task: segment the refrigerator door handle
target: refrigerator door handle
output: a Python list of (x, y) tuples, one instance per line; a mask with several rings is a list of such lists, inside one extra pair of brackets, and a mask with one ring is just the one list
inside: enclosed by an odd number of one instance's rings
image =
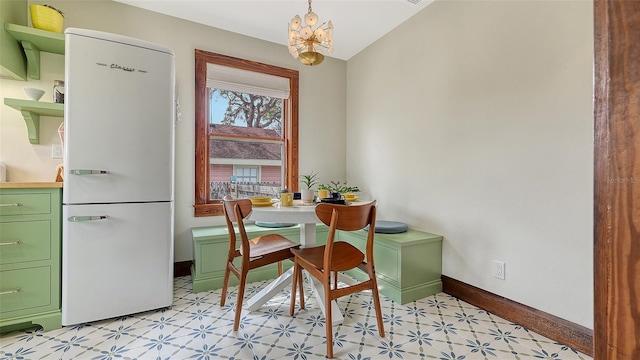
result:
[(94, 221), (107, 219), (107, 215), (102, 215), (100, 216), (72, 216), (68, 217), (68, 221), (71, 222), (77, 222)]
[(104, 174), (108, 174), (109, 172), (105, 170), (100, 170), (80, 169), (73, 169), (68, 172), (72, 175), (92, 175), (97, 174), (99, 175)]

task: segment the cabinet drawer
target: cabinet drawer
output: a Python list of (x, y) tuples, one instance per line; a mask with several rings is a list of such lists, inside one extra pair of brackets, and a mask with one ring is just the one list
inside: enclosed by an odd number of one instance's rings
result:
[(51, 293), (51, 268), (47, 266), (0, 271), (0, 314), (4, 316), (19, 316), (18, 312), (28, 313), (33, 310), (51, 305), (52, 300)]
[(10, 264), (30, 261), (47, 260), (51, 258), (51, 224), (50, 220), (40, 220), (36, 221), (24, 221), (0, 222), (0, 265)]
[(47, 214), (51, 213), (51, 195), (47, 193), (33, 194), (28, 194), (6, 194), (0, 195), (0, 216), (21, 215)]

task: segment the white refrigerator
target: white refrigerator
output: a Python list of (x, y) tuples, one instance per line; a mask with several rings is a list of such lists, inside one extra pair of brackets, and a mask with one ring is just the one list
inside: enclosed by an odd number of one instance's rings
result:
[(123, 36), (83, 29), (69, 28), (65, 32), (65, 82), (62, 276), (62, 325), (72, 325), (170, 306), (173, 299), (174, 175), (175, 56), (171, 50), (162, 46)]

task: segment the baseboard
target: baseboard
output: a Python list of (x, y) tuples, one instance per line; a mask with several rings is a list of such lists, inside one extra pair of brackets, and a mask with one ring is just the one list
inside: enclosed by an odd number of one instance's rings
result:
[(593, 331), (587, 328), (555, 316), (505, 298), (443, 275), (442, 280), (444, 292), (498, 316), (525, 327), (533, 331), (588, 355), (593, 356)]
[(191, 267), (193, 262), (190, 259), (189, 261), (175, 262), (174, 265), (174, 277), (179, 277), (186, 276), (191, 274)]

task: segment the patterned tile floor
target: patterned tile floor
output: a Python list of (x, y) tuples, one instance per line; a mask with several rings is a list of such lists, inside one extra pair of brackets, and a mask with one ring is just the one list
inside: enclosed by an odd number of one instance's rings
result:
[[(285, 290), (256, 312), (243, 311), (242, 325), (238, 332), (232, 332), (235, 297), (235, 288), (231, 289), (226, 306), (219, 307), (220, 291), (192, 293), (190, 276), (175, 279), (174, 302), (173, 307), (44, 332), (31, 330), (9, 333), (0, 337), (0, 359), (262, 359), (323, 359), (326, 351), (322, 315), (308, 288), (305, 294), (308, 302), (306, 310), (299, 310), (293, 318), (288, 315), (290, 292)], [(505, 359), (591, 359), (590, 357), (448, 295), (441, 293), (404, 305), (400, 305), (381, 295), (386, 336), (379, 338), (370, 292), (340, 298), (339, 304), (345, 315), (344, 324), (335, 327), (334, 355), (336, 359), (364, 360), (369, 359), (438, 359), (446, 360)], [(248, 284), (247, 297), (257, 292), (266, 282)]]

